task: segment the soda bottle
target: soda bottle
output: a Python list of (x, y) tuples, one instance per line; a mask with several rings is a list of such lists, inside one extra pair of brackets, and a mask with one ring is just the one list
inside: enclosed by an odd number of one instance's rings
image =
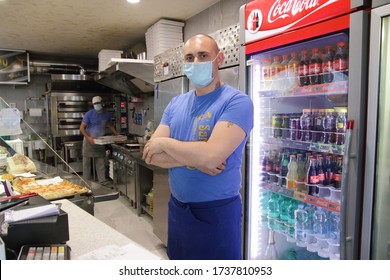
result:
[(325, 56), (322, 63), (322, 71), (323, 83), (331, 83), (333, 80), (333, 68), (334, 52), (331, 46), (326, 46), (325, 49), (326, 51)]
[(271, 58), (267, 57), (264, 60), (262, 68), (262, 86), (261, 90), (269, 90), (271, 87), (270, 68), (271, 62)]
[(266, 182), (268, 182), (269, 178), (268, 172), (267, 170), (268, 160), (269, 162), (268, 156), (268, 152), (266, 151), (264, 151), (263, 154), (261, 161), (261, 181)]
[(306, 179), (307, 172), (310, 165), (310, 158), (312, 157), (312, 153), (310, 152), (306, 152), (305, 155), (305, 177)]
[(336, 119), (335, 110), (333, 109), (327, 109), (326, 112), (324, 124), (324, 132), (323, 139), (325, 144), (332, 144), (336, 143)]
[(343, 145), (345, 142), (345, 138), (347, 119), (347, 108), (340, 108), (338, 112), (338, 114), (336, 118), (336, 144), (339, 145)]
[(320, 84), (322, 83), (322, 79), (321, 75), (322, 71), (322, 61), (319, 53), (319, 49), (317, 48), (313, 48), (312, 51), (312, 55), (309, 66), (309, 71), (310, 83), (311, 85)]
[(301, 53), (301, 57), (298, 69), (299, 82), (299, 86), (306, 86), (310, 84), (309, 75), (309, 61), (307, 53), (307, 50), (302, 50)]
[(271, 65), (270, 66), (270, 71), (271, 89), (274, 90), (280, 90), (281, 88), (279, 77), (279, 72), (281, 71), (280, 58), (280, 57), (276, 55), (276, 56), (273, 57), (273, 61)]
[(289, 55), (286, 54), (282, 55), (282, 60), (280, 64), (280, 70), (279, 74), (281, 89), (283, 90), (287, 88), (288, 88), (288, 65), (289, 61), (288, 56)]
[(301, 131), (301, 141), (309, 142), (312, 140), (313, 120), (312, 114), (310, 109), (303, 109), (303, 113), (300, 119)]
[(277, 151), (279, 152), (275, 153), (274, 166), (274, 171), (276, 174), (280, 174), (280, 167), (282, 156), (282, 155), (281, 151)]
[(304, 157), (303, 159), (303, 154), (298, 154), (297, 157), (297, 165), (298, 181), (300, 182), (304, 182), (306, 177), (305, 166)]
[(334, 171), (332, 159), (330, 155), (328, 155), (326, 156), (325, 167), (325, 181), (324, 185), (329, 185), (333, 184)]
[(289, 161), (286, 153), (283, 153), (282, 156), (282, 158), (280, 166), (280, 173), (279, 173), (281, 177), (280, 176), (279, 185), (281, 187), (286, 187), (286, 176), (288, 172), (288, 167)]
[(324, 129), (323, 122), (324, 124), (325, 114), (325, 110), (321, 109), (314, 109), (316, 110), (312, 110), (314, 124), (312, 137), (312, 141), (315, 142), (323, 143)]
[(318, 178), (318, 184), (320, 184), (324, 185), (325, 181), (325, 173), (323, 161), (323, 157), (321, 156), (319, 156), (317, 160), (316, 170)]
[(298, 74), (299, 70), (299, 63), (298, 55), (296, 52), (292, 52), (291, 54), (291, 58), (288, 63), (288, 75), (287, 73), (288, 81), (288, 88), (294, 88), (298, 86), (299, 84)]
[(343, 161), (342, 157), (337, 157), (337, 161), (334, 176), (334, 186), (336, 189), (340, 189), (341, 188), (342, 180)]
[(316, 168), (316, 160), (313, 156), (311, 159), (310, 157), (310, 164), (307, 172), (306, 181), (308, 185), (308, 194), (314, 196), (316, 196), (317, 192), (317, 189), (316, 184), (318, 184), (318, 178)]
[(298, 179), (298, 171), (297, 173), (298, 167), (295, 155), (290, 155), (290, 161), (288, 165), (288, 172), (286, 176), (287, 178), (287, 188), (292, 190), (296, 190), (296, 182)]
[(348, 80), (348, 55), (346, 52), (345, 47), (345, 43), (340, 41), (337, 45), (337, 51), (334, 57), (333, 65), (334, 75), (334, 81), (343, 81)]

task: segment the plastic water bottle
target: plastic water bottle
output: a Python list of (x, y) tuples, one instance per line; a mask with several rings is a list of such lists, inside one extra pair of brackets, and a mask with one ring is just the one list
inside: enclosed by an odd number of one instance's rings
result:
[(259, 225), (262, 226), (268, 226), (268, 202), (270, 198), (271, 193), (269, 191), (263, 190), (262, 190), (260, 194), (260, 216)]
[(318, 248), (317, 247), (317, 239), (314, 233), (314, 220), (313, 218), (316, 207), (312, 205), (308, 204), (304, 207), (307, 213), (307, 217), (306, 221), (304, 225), (304, 229), (306, 240), (305, 238), (307, 249), (308, 251), (313, 252), (317, 252)]
[(278, 230), (278, 221), (276, 221), (280, 218), (279, 207), (279, 195), (275, 193), (271, 193), (270, 198), (268, 202), (268, 227), (272, 230)]
[(299, 205), (298, 201), (294, 199), (290, 199), (290, 202), (287, 209), (287, 221), (286, 225), (287, 237), (287, 241), (290, 242), (294, 242), (295, 244), (295, 221), (296, 223), (295, 216), (295, 210), (297, 210)]
[(317, 207), (313, 214), (313, 230), (316, 237), (322, 238), (326, 238), (328, 235), (328, 224), (327, 222), (328, 218), (327, 211), (320, 207)]
[(305, 208), (305, 203), (304, 205), (303, 203), (298, 205), (298, 209), (294, 211), (295, 215), (295, 235), (296, 245), (300, 247), (306, 247), (306, 234), (304, 230), (305, 228), (305, 222), (307, 221), (307, 217), (308, 213), (307, 212), (304, 208)]
[(340, 217), (338, 213), (331, 212), (330, 216), (329, 217), (328, 229), (329, 233), (329, 239), (336, 241), (338, 244), (340, 241)]

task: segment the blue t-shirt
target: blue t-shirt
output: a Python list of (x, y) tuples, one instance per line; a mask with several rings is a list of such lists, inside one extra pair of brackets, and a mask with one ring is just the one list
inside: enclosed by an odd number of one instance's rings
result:
[(84, 116), (82, 122), (86, 123), (87, 125), (86, 130), (89, 135), (94, 138), (98, 138), (99, 137), (104, 136), (106, 127), (107, 125), (111, 125), (111, 118), (110, 113), (105, 111), (101, 113), (99, 113), (94, 109), (90, 109)]
[(197, 202), (210, 201), (228, 198), (238, 195), (241, 185), (241, 169), (242, 153), (247, 139), (253, 126), (253, 104), (249, 96), (226, 84), (209, 94), (202, 96), (196, 96), (194, 89), (187, 93), (174, 97), (170, 102), (164, 112), (161, 123), (170, 127), (170, 137), (182, 141), (207, 141), (211, 135), (213, 129), (217, 122), (222, 121), (226, 121), (234, 123), (242, 128), (246, 133), (246, 137), (234, 152), (230, 155), (226, 161), (226, 168), (223, 172), (216, 176), (210, 176), (192, 167), (187, 166), (169, 169), (169, 180), (172, 193), (174, 197), (183, 202)]

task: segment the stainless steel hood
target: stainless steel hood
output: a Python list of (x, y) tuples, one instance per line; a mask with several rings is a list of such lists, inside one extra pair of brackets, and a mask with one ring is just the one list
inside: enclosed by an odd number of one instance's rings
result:
[(111, 59), (113, 65), (95, 75), (95, 79), (97, 82), (121, 92), (136, 96), (141, 96), (142, 94), (154, 92), (154, 62), (151, 60), (123, 59)]

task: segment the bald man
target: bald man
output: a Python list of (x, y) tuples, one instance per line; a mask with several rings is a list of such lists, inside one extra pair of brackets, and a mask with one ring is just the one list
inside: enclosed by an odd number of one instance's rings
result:
[(253, 103), (247, 95), (221, 81), (218, 71), (224, 60), (224, 55), (213, 38), (207, 35), (197, 35), (190, 38), (184, 45), (184, 73), (194, 85), (195, 89), (173, 98), (165, 109), (161, 122), (155, 132), (145, 146), (143, 156), (146, 163), (169, 169), (169, 178), (171, 197), (168, 206), (168, 244), (167, 253), (170, 259), (242, 259), (241, 243), (242, 204), (240, 195), (242, 154), (253, 124)]

